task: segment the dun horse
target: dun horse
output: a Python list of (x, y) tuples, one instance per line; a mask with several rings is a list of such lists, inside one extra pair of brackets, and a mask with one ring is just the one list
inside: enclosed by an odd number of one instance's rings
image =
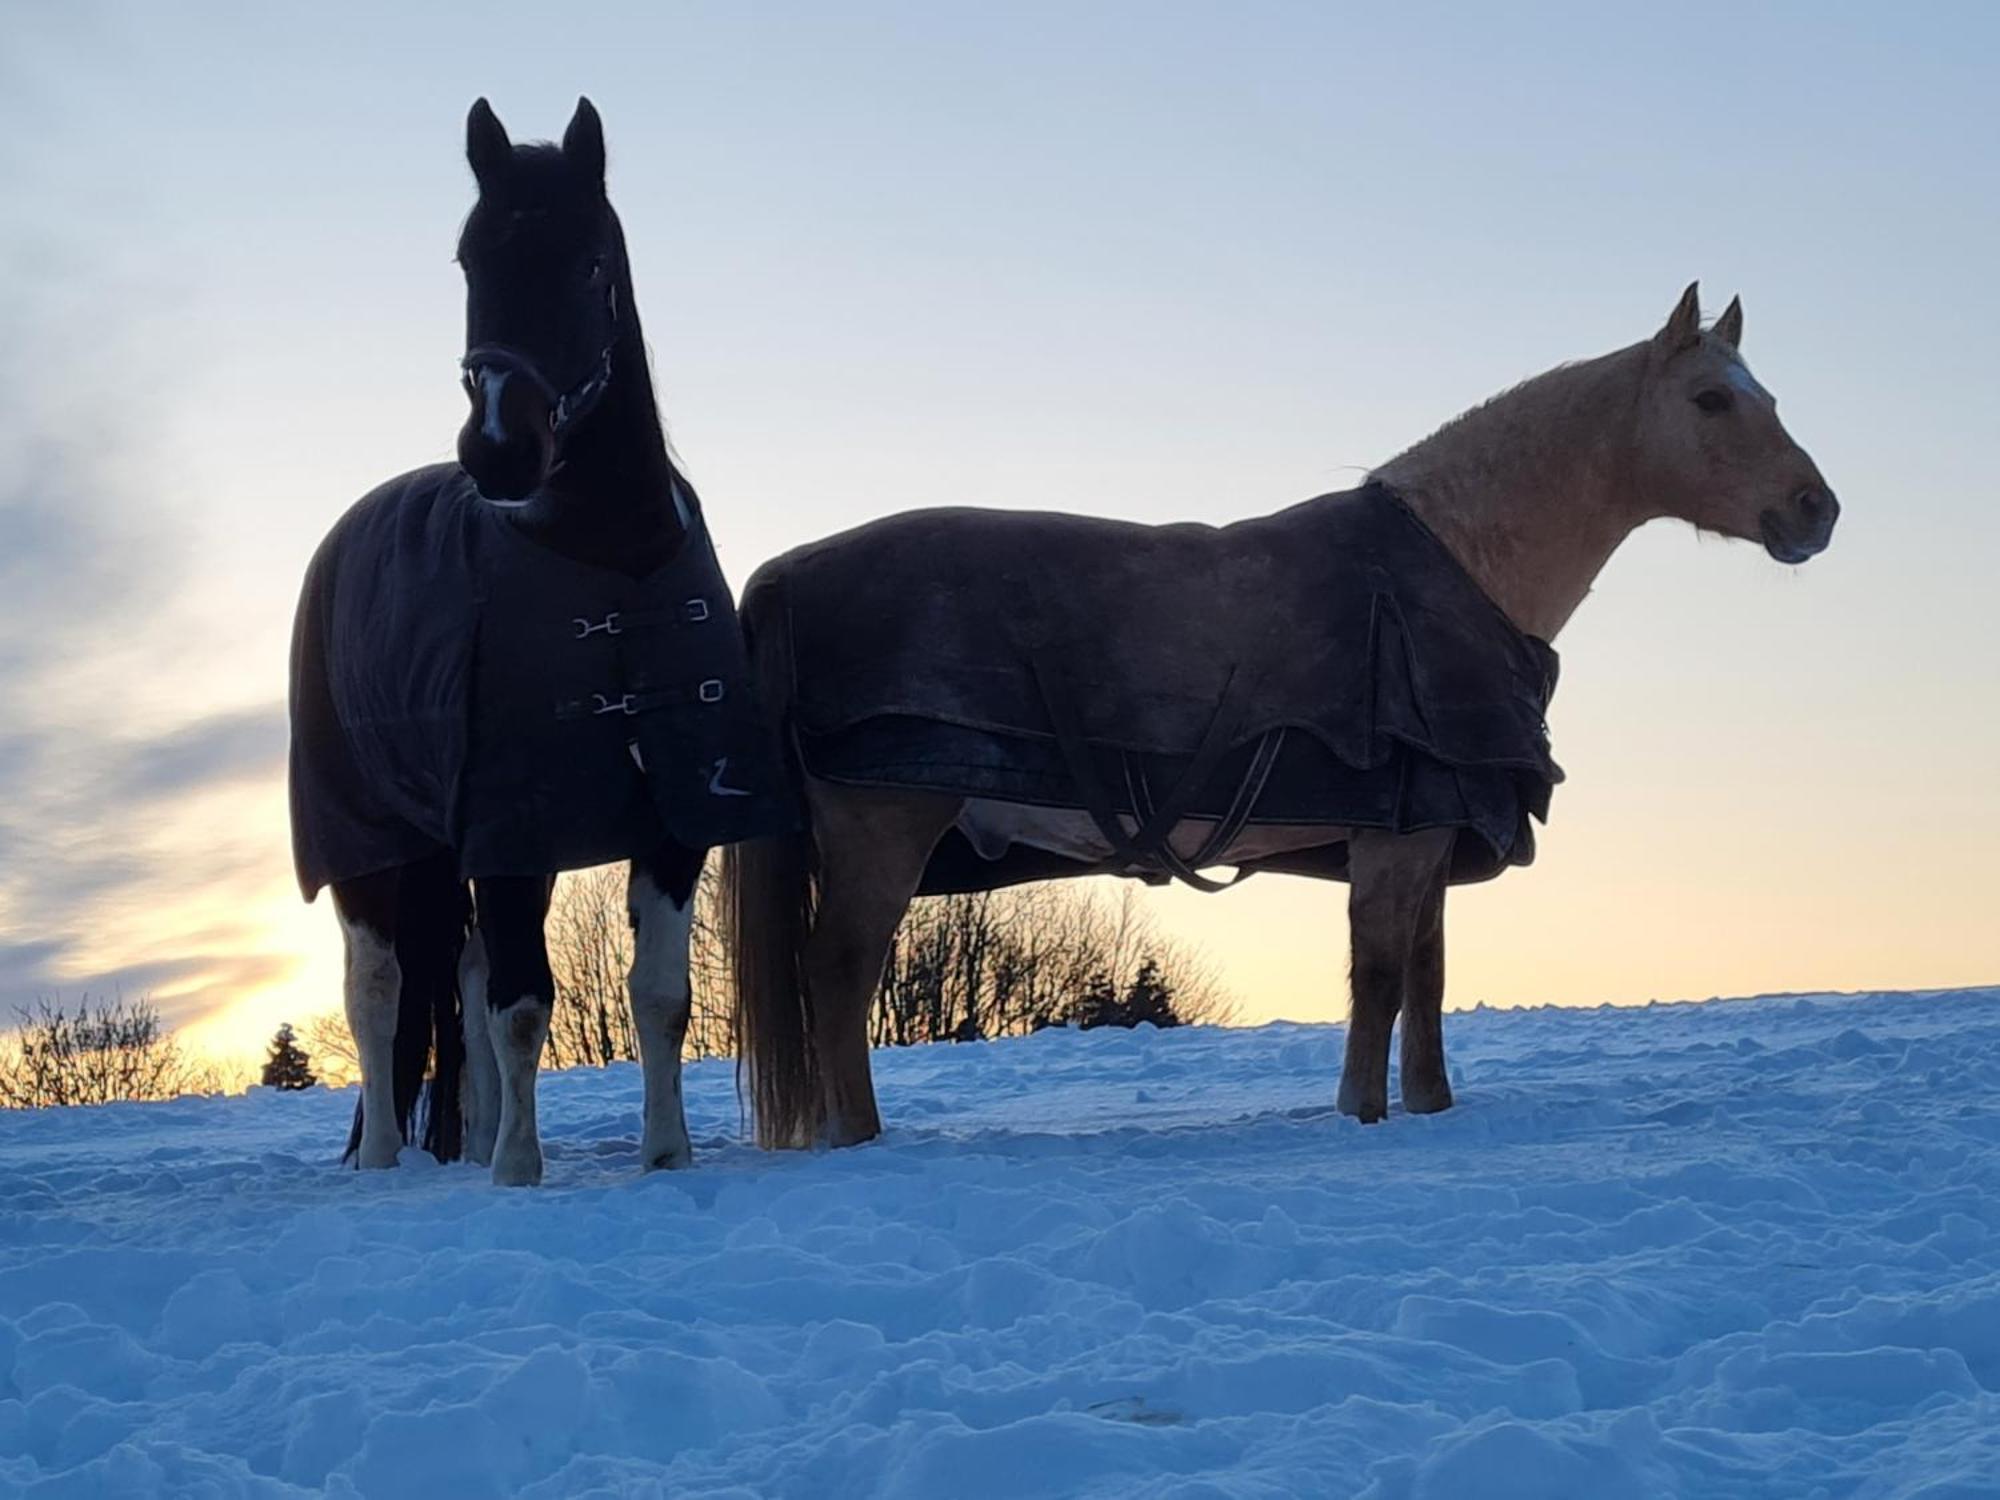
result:
[(480, 193), (458, 244), (468, 292), (463, 381), (471, 409), (458, 439), (459, 463), (407, 473), (356, 503), (325, 540), (308, 571), (292, 649), (294, 855), (307, 899), (329, 884), (346, 943), (346, 1007), (364, 1077), (348, 1154), (363, 1167), (390, 1166), (414, 1132), (426, 1066), (436, 1056), (422, 1141), (443, 1160), (467, 1153), (503, 1184), (534, 1184), (543, 1174), (534, 1085), (555, 996), (543, 931), (555, 871), (628, 858), (635, 955), (629, 985), (646, 1086), (641, 1153), (645, 1167), (685, 1166), (692, 1155), (681, 1102), (680, 1053), (689, 1014), (687, 955), (692, 893), (709, 845), (789, 825), (777, 747), (755, 712), (739, 628), (692, 490), (667, 454), (620, 225), (605, 195), (602, 124), (584, 99), (559, 146), (515, 146), (483, 98), (469, 113), (466, 150)]
[(1543, 710), (1555, 683), (1554, 640), (1625, 536), (1659, 516), (1761, 544), (1780, 563), (1802, 563), (1828, 545), (1839, 506), (1739, 353), (1743, 314), (1737, 301), (1705, 332), (1692, 286), (1656, 335), (1614, 353), (1551, 371), (1467, 413), (1374, 472), (1364, 487), (1231, 527), (1146, 527), (1060, 516), (954, 510), (897, 516), (789, 553), (758, 571), (742, 600), (758, 674), (804, 765), (810, 834), (737, 846), (723, 858), (740, 1043), (759, 1140), (771, 1146), (865, 1141), (879, 1132), (865, 1021), (891, 939), (914, 894), (1102, 871), (1212, 885), (1202, 866), (1289, 870), (1349, 882), (1352, 1005), (1337, 1106), (1366, 1123), (1387, 1115), (1391, 1032), (1401, 1014), (1401, 1101), (1414, 1114), (1451, 1106), (1442, 1035), (1445, 888), (1532, 858), (1531, 827), (1560, 773), (1548, 757)]

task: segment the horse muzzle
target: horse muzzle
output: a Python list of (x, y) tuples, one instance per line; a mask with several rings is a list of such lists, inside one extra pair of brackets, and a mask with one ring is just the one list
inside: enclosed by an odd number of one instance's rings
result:
[(1767, 552), (1773, 559), (1786, 564), (1802, 564), (1827, 548), (1840, 512), (1839, 501), (1824, 485), (1811, 485), (1802, 489), (1783, 505), (1766, 508), (1760, 515), (1760, 535)]
[(467, 359), (464, 383), (471, 409), (459, 435), (457, 448), (460, 465), (473, 480), (483, 499), (506, 504), (525, 500), (539, 490), (555, 460), (556, 437), (552, 403), (545, 381), (512, 361)]
[(516, 503), (527, 500), (540, 490), (554, 461), (554, 445), (545, 429), (513, 429), (498, 443), (482, 432), (482, 425), (475, 415), (459, 433), (457, 449), (459, 463), (474, 483), (482, 498), (491, 502)]

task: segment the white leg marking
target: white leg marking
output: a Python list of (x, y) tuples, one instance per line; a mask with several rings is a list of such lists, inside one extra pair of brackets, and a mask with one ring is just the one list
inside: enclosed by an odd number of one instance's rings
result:
[(345, 945), (344, 1005), (362, 1071), (363, 1129), (357, 1160), (362, 1169), (394, 1166), (403, 1141), (393, 1098), (393, 1055), (400, 994), (400, 970), (392, 943), (364, 924), (341, 919)]
[(461, 963), (460, 978), (466, 1051), (466, 1063), (462, 1095), (464, 1119), (464, 1147), (467, 1158), (480, 1166), (492, 1164), (501, 1112), (501, 1084), (493, 1044), (489, 1036), (488, 981), (489, 969), (482, 937), (476, 929), (469, 938)]
[(497, 1139), (492, 1159), (492, 1181), (501, 1186), (536, 1185), (542, 1180), (543, 1166), (536, 1115), (536, 1080), (549, 1023), (549, 1010), (533, 995), (522, 997), (504, 1010), (488, 1014), (488, 1030), (500, 1085), (500, 1104)]
[(501, 421), (501, 404), (504, 387), (513, 372), (484, 367), (481, 371), (483, 390), (483, 408), (482, 437), (495, 444), (505, 444), (506, 434)]
[(644, 1169), (685, 1167), (692, 1163), (692, 1151), (685, 1120), (680, 1060), (691, 1007), (688, 955), (693, 900), (681, 908), (636, 866), (630, 878), (628, 900), (634, 924), (634, 954), (628, 988), (642, 1061), (644, 1096), (641, 1154)]

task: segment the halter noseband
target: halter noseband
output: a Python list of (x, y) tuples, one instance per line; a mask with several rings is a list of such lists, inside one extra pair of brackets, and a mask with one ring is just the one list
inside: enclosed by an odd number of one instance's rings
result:
[(567, 391), (559, 391), (529, 355), (508, 345), (484, 343), (466, 351), (460, 365), (469, 382), (480, 368), (497, 368), (522, 377), (542, 395), (548, 406), (551, 429), (558, 439), (601, 398), (610, 381), (612, 357), (618, 334), (614, 325), (612, 339), (604, 345), (590, 372)]

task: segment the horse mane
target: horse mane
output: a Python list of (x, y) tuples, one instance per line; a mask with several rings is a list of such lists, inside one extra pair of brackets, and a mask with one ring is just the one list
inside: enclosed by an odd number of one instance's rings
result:
[(1554, 434), (1563, 418), (1573, 413), (1601, 390), (1602, 381), (1610, 375), (1614, 363), (1630, 358), (1639, 346), (1635, 345), (1604, 355), (1567, 361), (1518, 382), (1460, 412), (1374, 470), (1370, 477), (1387, 478), (1391, 469), (1406, 468), (1460, 446), (1462, 440), (1501, 428)]

